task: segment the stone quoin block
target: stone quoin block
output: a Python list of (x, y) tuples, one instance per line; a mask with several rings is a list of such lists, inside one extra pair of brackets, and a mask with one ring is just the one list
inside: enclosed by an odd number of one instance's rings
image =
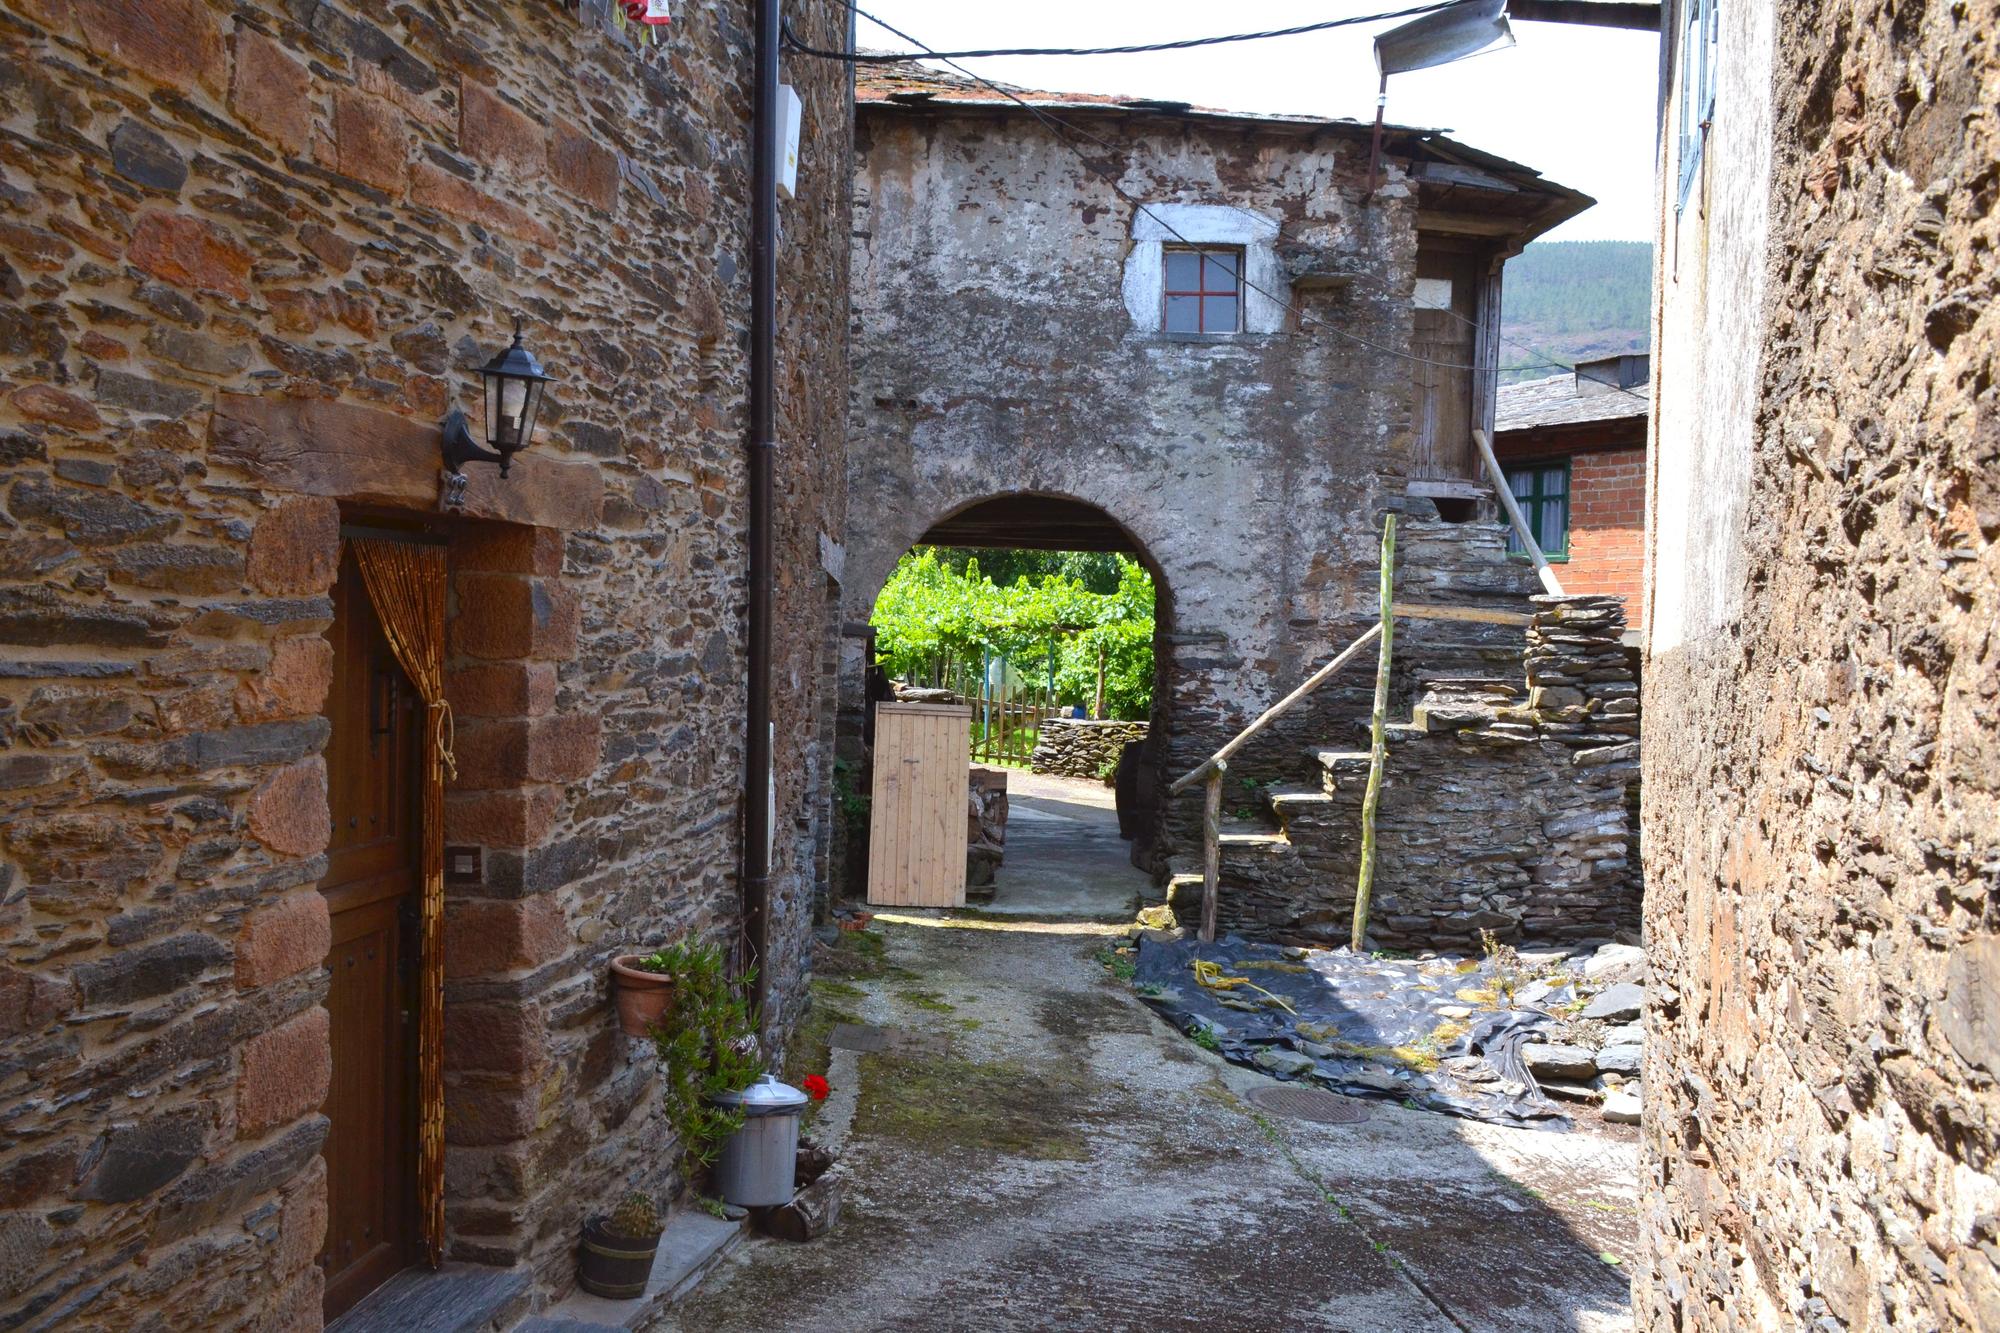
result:
[(272, 646), (270, 663), (264, 670), (247, 674), (238, 685), (235, 700), (237, 715), (245, 722), (260, 722), (317, 715), (322, 711), (332, 677), (333, 649), (329, 640), (317, 635), (302, 635), (282, 639)]
[(328, 1215), (326, 1163), (319, 1157), (284, 1191), (277, 1250), (273, 1258), (273, 1269), (279, 1277), (286, 1277), (312, 1264), (324, 1243)]
[(458, 176), (427, 162), (418, 162), (411, 168), (411, 200), (416, 204), (487, 226), (520, 240), (546, 247), (556, 244), (556, 234), (525, 209), (480, 190)]
[(206, 0), (152, 0), (142, 6), (113, 0), (70, 0), (86, 45), (107, 61), (136, 70), (153, 81), (186, 92), (198, 87), (219, 95), (227, 78), (223, 35)]
[(468, 666), (447, 673), (446, 695), (459, 718), (487, 717), (538, 716), (554, 709), (557, 682), (555, 665), (544, 662), (513, 662)]
[(549, 1033), (539, 1008), (509, 1003), (494, 1005), (459, 1004), (451, 1007), (445, 1021), (444, 1060), (447, 1071), (502, 1074), (522, 1083), (535, 1081), (549, 1063)]
[(453, 542), (450, 559), (454, 571), (526, 574), (554, 577), (562, 572), (564, 553), (564, 534), (556, 529), (518, 524), (487, 524), (478, 526)]
[(247, 282), (254, 256), (229, 234), (203, 219), (185, 215), (151, 211), (142, 215), (133, 230), (126, 257), (136, 267), (175, 286), (194, 291), (215, 293), (245, 302), (251, 297)]
[(547, 139), (542, 127), (531, 117), (505, 102), (497, 93), (477, 83), (462, 80), (460, 106), (460, 147), (470, 156), (482, 162), (503, 168), (507, 173), (521, 179), (532, 179), (548, 170)]
[(529, 782), (566, 782), (580, 780), (595, 770), (602, 747), (602, 723), (596, 715), (571, 713), (531, 719), (470, 719), (458, 727), (455, 754), (459, 771), (453, 789), (467, 791), (516, 787)]
[(445, 1138), (450, 1145), (483, 1146), (511, 1143), (527, 1137), (536, 1128), (540, 1091), (533, 1087), (498, 1086), (483, 1084), (457, 1084), (447, 1088), (445, 1099)]
[(551, 580), (510, 575), (467, 573), (453, 581), (459, 611), (451, 625), (454, 649), (461, 654), (488, 659), (566, 660), (575, 654), (580, 626), (580, 608), (574, 592)]
[(276, 852), (298, 857), (314, 856), (327, 849), (331, 826), (325, 760), (318, 755), (280, 769), (269, 777), (252, 798), (248, 822), (252, 835)]
[(446, 905), (443, 952), (447, 979), (484, 976), (534, 969), (561, 957), (570, 946), (571, 936), (563, 910), (553, 897), (545, 895), (517, 900), (467, 899)]
[(261, 986), (322, 966), (331, 946), (331, 926), (326, 900), (318, 890), (309, 888), (293, 893), (250, 914), (236, 943), (235, 980), (239, 989)]
[(240, 121), (288, 154), (297, 154), (309, 144), (312, 130), (312, 77), (306, 68), (286, 54), (283, 47), (254, 28), (239, 26), (233, 38), (234, 60), (229, 95), (230, 107)]
[(326, 1098), (332, 1073), (330, 1014), (316, 1005), (274, 1029), (250, 1039), (244, 1046), (237, 1092), (237, 1136), (249, 1138), (319, 1108)]
[(444, 812), (445, 840), (451, 843), (469, 843), (491, 848), (528, 848), (540, 844), (553, 826), (563, 800), (562, 788), (551, 785), (484, 791), (447, 793)]
[(334, 166), (342, 173), (393, 195), (402, 194), (408, 165), (409, 143), (407, 120), (397, 108), (384, 99), (351, 90), (336, 90), (333, 97)]
[(312, 496), (292, 497), (262, 516), (251, 534), (249, 572), (252, 584), (261, 591), (277, 595), (325, 593), (337, 579), (340, 558), (339, 509), (334, 500)]
[(593, 137), (567, 121), (558, 119), (554, 128), (550, 153), (551, 173), (557, 184), (604, 212), (615, 212), (621, 178), (617, 155), (597, 142)]

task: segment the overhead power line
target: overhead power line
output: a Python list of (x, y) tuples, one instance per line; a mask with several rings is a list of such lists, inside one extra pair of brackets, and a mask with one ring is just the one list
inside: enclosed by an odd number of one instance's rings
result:
[[(804, 54), (859, 64), (892, 63), (918, 59), (946, 60), (997, 57), (1040, 56), (1094, 56), (1154, 53), (1295, 36), (1458, 8), (1475, 0), (1432, 0), (1428, 3), (1396, 10), (1318, 21), (1284, 28), (1138, 44), (1084, 48), (1027, 47), (978, 49), (938, 52), (926, 48), (910, 53), (862, 53), (835, 51), (810, 47), (796, 38), (786, 26), (786, 42), (790, 48)], [(913, 39), (898, 33), (905, 41), (922, 46)], [(892, 32), (896, 30), (870, 19)]]
[[(898, 59), (933, 59), (1014, 103), (1054, 130), (1085, 169), (1105, 183), (1121, 200), (1156, 223), (1179, 244), (1189, 246), (1197, 244), (1122, 185), (1117, 178), (1074, 144), (1080, 138), (1114, 155), (1122, 152), (1118, 146), (1055, 115), (958, 63), (954, 54), (939, 54), (918, 39), (861, 8), (855, 0), (844, 0), (847, 9), (918, 49), (917, 55)], [(1237, 279), (1245, 289), (1258, 293), (1300, 321), (1301, 327), (1314, 327), (1361, 346), (1404, 361), (1444, 369), (1478, 372), (1486, 367), (1423, 357), (1372, 341), (1305, 312), (1289, 300), (1253, 283), (1244, 272)], [(1545, 367), (1575, 374), (1575, 367), (1537, 357), (1535, 363), (1491, 368), (1495, 375)], [(1650, 403), (1648, 396), (1615, 385), (1618, 391)], [(799, 54), (818, 55), (816, 51), (797, 44)], [(1453, 310), (1445, 312), (1469, 324), (1475, 323)], [(1454, 0), (1452, 5), (1426, 7), (1432, 9), (1455, 7), (1466, 0)], [(846, 59), (846, 53), (831, 53), (831, 58)]]

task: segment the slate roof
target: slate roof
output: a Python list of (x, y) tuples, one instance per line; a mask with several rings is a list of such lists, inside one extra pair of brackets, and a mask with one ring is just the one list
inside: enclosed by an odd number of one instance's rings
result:
[(1646, 417), (1650, 408), (1650, 385), (1643, 384), (1624, 391), (1599, 387), (1597, 391), (1579, 395), (1575, 373), (1568, 373), (1502, 386), (1497, 391), (1495, 430), (1501, 432)]

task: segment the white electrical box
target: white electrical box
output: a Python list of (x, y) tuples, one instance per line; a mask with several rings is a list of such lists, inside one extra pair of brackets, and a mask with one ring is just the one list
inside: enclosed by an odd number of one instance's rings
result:
[(779, 143), (780, 151), (777, 186), (779, 195), (787, 200), (794, 197), (797, 182), (802, 126), (802, 103), (795, 89), (790, 85), (781, 85), (778, 92)]

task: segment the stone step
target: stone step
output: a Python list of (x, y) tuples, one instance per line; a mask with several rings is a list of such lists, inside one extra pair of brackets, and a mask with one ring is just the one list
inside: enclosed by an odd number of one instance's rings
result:
[(512, 1333), (612, 1333), (649, 1326), (663, 1310), (691, 1291), (709, 1270), (743, 1241), (747, 1220), (721, 1220), (704, 1212), (690, 1210), (674, 1213), (663, 1234), (644, 1296), (629, 1300), (614, 1300), (578, 1291), (548, 1309), (513, 1326)]
[(437, 1269), (411, 1268), (389, 1279), (330, 1325), (327, 1333), (402, 1333), (414, 1329), (434, 1330), (438, 1333), (482, 1333), (517, 1316), (528, 1295), (532, 1275), (524, 1268), (502, 1268), (454, 1261)]

